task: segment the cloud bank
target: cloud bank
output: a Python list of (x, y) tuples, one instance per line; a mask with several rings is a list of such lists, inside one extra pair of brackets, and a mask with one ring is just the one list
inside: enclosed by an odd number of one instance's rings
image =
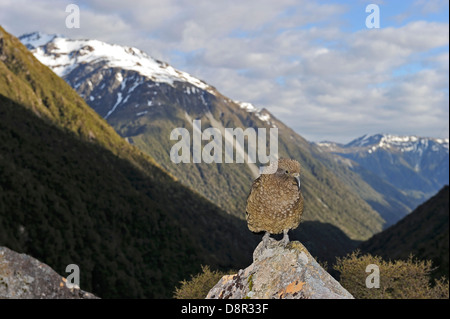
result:
[(35, 31), (64, 34), (69, 37), (82, 38), (94, 38), (108, 42), (137, 47), (158, 59), (163, 60), (207, 82), (232, 99), (250, 102), (259, 107), (264, 107), (307, 139), (313, 141), (328, 140), (347, 142), (366, 133), (385, 133), (441, 137), (448, 137), (449, 97), (449, 45), (448, 16), (436, 15), (443, 10), (448, 11), (448, 1), (416, 1), (399, 8), (380, 3), (381, 29), (369, 29), (365, 28), (365, 3), (279, 0), (217, 1), (110, 1), (77, 1), (81, 11), (81, 29), (67, 29), (64, 24), (66, 15), (65, 8), (70, 2), (47, 0), (37, 1), (7, 0), (0, 3), (0, 24), (15, 35)]

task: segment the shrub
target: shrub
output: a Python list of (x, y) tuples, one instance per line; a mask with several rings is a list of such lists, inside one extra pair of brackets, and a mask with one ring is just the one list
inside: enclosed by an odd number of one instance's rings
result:
[(210, 289), (212, 289), (223, 276), (229, 274), (236, 273), (232, 271), (226, 272), (216, 271), (211, 271), (210, 266), (202, 266), (202, 273), (190, 277), (192, 278), (188, 281), (184, 280), (180, 282), (181, 286), (176, 288), (174, 295), (174, 298), (179, 299), (205, 299)]
[[(357, 299), (436, 299), (449, 298), (449, 284), (447, 279), (443, 278), (435, 281), (432, 286), (430, 282), (430, 273), (433, 271), (430, 260), (423, 261), (414, 259), (412, 255), (406, 260), (385, 261), (380, 256), (364, 255), (360, 255), (360, 251), (356, 251), (342, 258), (338, 258), (336, 263), (333, 268), (340, 273), (340, 283), (344, 287)], [(366, 272), (366, 268), (370, 263), (379, 266), (379, 276), (380, 288), (366, 288), (366, 279), (370, 272)]]

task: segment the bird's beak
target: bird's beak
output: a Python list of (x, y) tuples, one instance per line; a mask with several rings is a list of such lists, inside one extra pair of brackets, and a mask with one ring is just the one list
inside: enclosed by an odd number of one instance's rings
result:
[(300, 190), (301, 185), (300, 176), (298, 173), (294, 173), (293, 176), (296, 180), (297, 185), (299, 190)]

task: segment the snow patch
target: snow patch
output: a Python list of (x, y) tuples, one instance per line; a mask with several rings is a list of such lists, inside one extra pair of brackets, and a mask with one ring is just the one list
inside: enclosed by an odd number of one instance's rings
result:
[(262, 114), (261, 110), (256, 107), (252, 104), (247, 102), (235, 101), (235, 103), (239, 105), (240, 108), (245, 110), (250, 113), (255, 113), (255, 114), (261, 121), (265, 122), (273, 127), (277, 127), (275, 125), (270, 122), (271, 118), (269, 114)]
[(247, 102), (235, 101), (240, 107), (240, 108), (244, 109), (248, 112), (255, 112), (259, 110), (252, 104)]
[(137, 117), (142, 116), (148, 113), (148, 111), (142, 111), (144, 112), (140, 112), (136, 113), (136, 116), (139, 116)]
[(269, 122), (270, 120), (270, 116), (267, 114), (257, 114), (258, 118), (263, 121), (265, 122)]
[(59, 37), (63, 37), (60, 35), (52, 34), (47, 34), (40, 32), (33, 32), (35, 33), (26, 34), (20, 37), (21, 42), (30, 49), (33, 49), (44, 45), (52, 41), (54, 38)]
[(119, 91), (117, 98), (117, 100), (115, 104), (112, 108), (107, 114), (105, 117), (106, 120), (115, 110), (120, 103), (121, 103), (122, 99), (122, 95)]
[[(119, 72), (117, 72), (115, 76), (115, 77), (118, 82), (122, 82), (123, 81), (123, 77), (121, 73)], [(121, 83), (121, 89), (125, 88), (124, 87), (124, 83)]]

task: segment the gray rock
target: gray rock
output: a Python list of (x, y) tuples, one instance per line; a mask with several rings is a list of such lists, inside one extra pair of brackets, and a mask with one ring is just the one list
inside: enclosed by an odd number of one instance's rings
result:
[(208, 292), (207, 299), (355, 299), (352, 295), (345, 289), (327, 272), (323, 269), (300, 242), (296, 241), (291, 242), (285, 247), (271, 237), (268, 247), (264, 248), (262, 241), (256, 248), (253, 255), (253, 263), (245, 269), (241, 269), (237, 274), (222, 277), (218, 283)]
[(78, 288), (68, 288), (66, 285), (66, 279), (55, 272), (52, 268), (36, 259), (25, 254), (20, 254), (5, 247), (0, 247), (0, 299), (98, 299), (95, 295), (84, 291)]

